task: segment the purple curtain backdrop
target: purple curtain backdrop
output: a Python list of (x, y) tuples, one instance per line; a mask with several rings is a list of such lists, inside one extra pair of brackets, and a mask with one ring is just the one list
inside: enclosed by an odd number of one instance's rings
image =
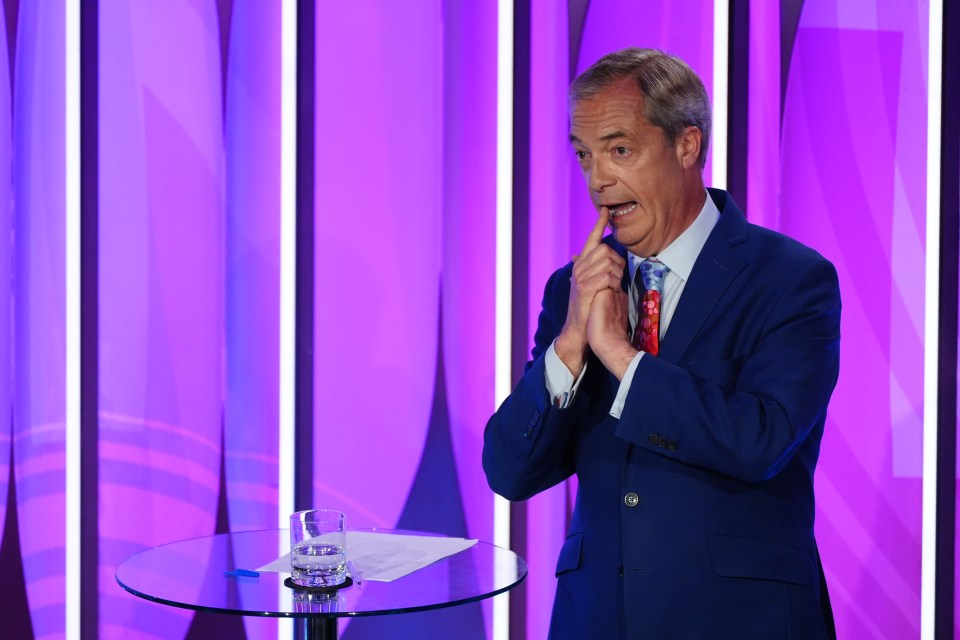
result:
[[(280, 6), (266, 0), (242, 3), (176, 0), (161, 4), (118, 1), (100, 3), (100, 436), (101, 634), (105, 637), (128, 637), (155, 632), (173, 638), (206, 633), (190, 626), (193, 613), (132, 598), (113, 581), (114, 566), (143, 547), (230, 529), (235, 531), (276, 527), (278, 482), (279, 114)], [(247, 637), (276, 638), (276, 622), (244, 619)]]
[[(494, 408), (496, 208), (496, 103), (497, 13), (495, 3), (445, 3), (444, 8), (443, 163), (442, 208), (439, 217), (442, 247), (440, 276), (442, 361), (435, 398), (444, 389), (451, 441), (448, 463), (421, 464), (418, 477), (422, 483), (454, 484), (458, 492), (448, 491), (441, 506), (448, 512), (440, 517), (458, 521), (455, 526), (467, 537), (493, 541), (493, 499), (480, 464), (485, 423)], [(450, 623), (470, 624), (474, 627), (462, 637), (488, 638), (492, 620), (492, 601), (486, 600), (472, 610), (450, 613)], [(421, 521), (429, 525), (430, 502), (423, 494), (408, 497), (405, 513), (412, 524)], [(433, 424), (438, 424), (440, 406), (435, 400)]]
[[(221, 50), (229, 48), (226, 82), (225, 127), (226, 177), (226, 270), (225, 349), (226, 379), (224, 434), (225, 479), (230, 531), (274, 528), (278, 519), (279, 338), (280, 104), (280, 3), (273, 0), (254, 0), (233, 4), (229, 32), (221, 31)], [(249, 638), (274, 638), (277, 633), (276, 621), (246, 616), (243, 620)]]
[[(958, 470), (958, 474), (956, 489), (956, 498), (954, 524), (955, 537), (954, 540), (954, 561), (953, 578), (955, 582), (960, 578), (960, 534), (956, 533), (960, 530), (960, 470)], [(954, 638), (960, 637), (960, 590), (957, 590), (955, 585), (953, 614), (954, 616)], [(956, 424), (960, 428), (960, 403), (957, 405)], [(958, 366), (957, 376), (958, 382), (958, 395), (960, 395), (960, 366)], [(960, 437), (958, 437), (956, 455), (960, 460)], [(960, 335), (960, 329), (957, 334)]]
[(163, 637), (183, 637), (193, 613), (132, 598), (112, 580), (116, 565), (134, 552), (151, 545), (214, 533), (220, 477), (223, 384), (224, 228), (221, 72), (217, 14), (213, 2), (172, 1), (163, 3), (113, 2), (100, 4), (100, 179), (100, 490), (101, 636), (126, 638), (160, 629)]
[(227, 365), (226, 426), (225, 439), (231, 530), (238, 531), (275, 527), (277, 520), (277, 463), (279, 308), (279, 185), (280, 178), (279, 85), (279, 5), (269, 0), (235, 4), (231, 33), (226, 112), (227, 218), (226, 361)]
[(781, 87), (780, 69), (781, 35), (779, 3), (768, 0), (750, 0), (749, 64), (748, 78), (749, 82), (747, 160), (747, 201), (739, 203), (753, 223), (775, 229), (779, 228), (780, 167)]
[[(496, 3), (399, 3), (370, 0), (346, 4), (318, 3), (316, 24), (315, 339), (315, 504), (344, 510), (351, 526), (403, 527), (492, 540), (492, 497), (480, 468), (482, 429), (493, 408), (493, 308), (495, 243)], [(424, 614), (350, 622), (345, 638), (377, 637), (379, 633), (447, 633), (453, 624), (468, 637), (483, 637), (489, 622), (489, 603)]]
[(15, 162), (13, 168), (15, 215), (15, 387), (13, 422), (20, 548), (34, 634), (37, 638), (58, 637), (63, 633), (65, 622), (65, 526), (60, 516), (65, 512), (65, 208), (64, 3), (35, 1), (20, 3), (13, 109)]
[(416, 9), (385, 1), (318, 5), (316, 25), (315, 340), (315, 504), (345, 511), (351, 526), (395, 527), (413, 482), (427, 432), (436, 373), (440, 274), (442, 48), (440, 2), (419, 3)]
[(807, 0), (800, 14), (789, 66), (782, 123), (780, 229), (819, 250), (838, 267), (844, 304), (841, 376), (830, 409), (816, 480), (818, 503), (817, 531), (841, 637), (915, 638), (919, 634), (921, 517), (925, 204), (927, 19), (925, 2), (890, 3), (868, 0), (842, 3)]
[(0, 182), (0, 282), (6, 283), (0, 290), (0, 545), (3, 544), (3, 534), (6, 524), (7, 498), (11, 468), (13, 395), (11, 371), (15, 346), (13, 332), (13, 299), (15, 288), (13, 281), (14, 242), (13, 227), (13, 186), (12, 173), (13, 123), (10, 64), (5, 16), (0, 16), (0, 176), (8, 176)]
[(444, 8), (443, 169), (441, 224), (442, 259), (441, 274), (443, 369), (453, 455), (456, 463), (456, 478), (436, 478), (441, 482), (457, 481), (466, 527), (465, 535), (492, 541), (493, 500), (480, 464), (483, 430), (494, 407), (494, 342), (496, 227), (496, 89), (497, 13), (493, 3), (447, 3)]

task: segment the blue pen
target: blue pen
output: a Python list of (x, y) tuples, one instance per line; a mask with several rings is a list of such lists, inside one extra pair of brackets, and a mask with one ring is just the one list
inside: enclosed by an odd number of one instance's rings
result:
[(243, 569), (236, 569), (232, 571), (224, 571), (224, 576), (233, 577), (259, 577), (259, 572)]

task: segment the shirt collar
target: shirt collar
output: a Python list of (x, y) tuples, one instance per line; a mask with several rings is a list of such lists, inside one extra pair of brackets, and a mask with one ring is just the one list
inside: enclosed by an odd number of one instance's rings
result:
[[(708, 192), (703, 206), (697, 217), (690, 226), (658, 255), (657, 259), (667, 266), (671, 272), (680, 277), (684, 282), (688, 280), (695, 262), (720, 216), (720, 212)], [(640, 264), (645, 258), (628, 251), (630, 277), (633, 282)]]

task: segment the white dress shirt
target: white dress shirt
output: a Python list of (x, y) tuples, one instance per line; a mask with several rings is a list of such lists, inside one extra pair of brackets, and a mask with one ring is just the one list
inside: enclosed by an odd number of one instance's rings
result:
[[(702, 209), (692, 224), (657, 256), (658, 260), (669, 268), (664, 280), (661, 301), (659, 337), (663, 339), (698, 256), (721, 214), (708, 193)], [(555, 405), (564, 409), (572, 402), (586, 369), (586, 363), (576, 379), (556, 354), (554, 344), (550, 344), (545, 355), (546, 387)], [(638, 304), (644, 293), (634, 283), (636, 272), (644, 258), (628, 252), (628, 263), (630, 278), (628, 293), (629, 319), (632, 326), (636, 326)], [(621, 382), (610, 412), (612, 416), (619, 418), (638, 363), (645, 353), (641, 350), (630, 363)]]

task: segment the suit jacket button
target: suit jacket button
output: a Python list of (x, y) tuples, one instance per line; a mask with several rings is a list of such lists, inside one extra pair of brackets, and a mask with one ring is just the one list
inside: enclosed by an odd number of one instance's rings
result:
[(631, 492), (625, 495), (624, 501), (628, 507), (634, 507), (639, 503), (639, 498), (636, 493)]

